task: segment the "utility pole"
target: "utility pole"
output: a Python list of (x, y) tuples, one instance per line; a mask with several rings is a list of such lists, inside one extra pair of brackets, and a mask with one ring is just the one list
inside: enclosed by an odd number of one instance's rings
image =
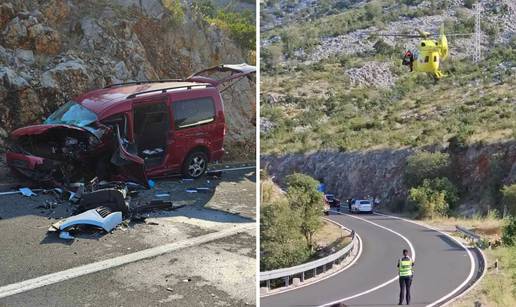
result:
[(481, 59), (481, 29), (480, 25), (481, 5), (478, 1), (475, 5), (475, 37), (474, 42), (475, 48), (474, 57), (473, 59), (475, 63), (479, 63)]

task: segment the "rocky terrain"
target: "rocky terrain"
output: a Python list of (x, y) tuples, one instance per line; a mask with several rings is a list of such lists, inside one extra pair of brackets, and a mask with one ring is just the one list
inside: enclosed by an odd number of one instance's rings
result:
[[(389, 206), (407, 198), (408, 188), (403, 179), (407, 158), (420, 150), (449, 151), (457, 176), (453, 183), (461, 190), (458, 213), (485, 212), (487, 208), (499, 205), (501, 185), (515, 184), (516, 99), (514, 95), (516, 66), (515, 50), (516, 46), (516, 7), (514, 1), (478, 0), (481, 4), (481, 63), (474, 62), (474, 11), (471, 1), (456, 0), (352, 1), (326, 1), (307, 7), (308, 1), (269, 0), (262, 7), (262, 29), (267, 30), (262, 33), (261, 117), (261, 146), (263, 167), (280, 182), (284, 176), (296, 171), (306, 173), (326, 183), (329, 190), (341, 198), (378, 196)], [(374, 35), (378, 33), (417, 34), (416, 30), (437, 33), (442, 24), (448, 35), (450, 56), (439, 66), (446, 76), (437, 82), (425, 73), (410, 73), (409, 68), (401, 65), (403, 51), (416, 48), (421, 39)], [(464, 149), (453, 151), (452, 140), (459, 140)], [(494, 169), (500, 162), (503, 166), (494, 176)]]
[[(227, 31), (207, 22), (192, 12), (189, 3), (185, 2), (174, 8), (169, 6), (175, 2), (155, 0), (118, 0), (106, 2), (102, 1), (54, 0), (45, 1), (7, 0), (0, 3), (0, 151), (3, 151), (8, 133), (18, 127), (33, 123), (38, 123), (62, 104), (83, 92), (115, 83), (137, 80), (186, 77), (192, 73), (207, 67), (224, 63), (255, 63), (254, 53), (239, 46)], [(224, 93), (228, 134), (226, 147), (229, 159), (253, 159), (255, 143), (255, 84), (246, 80), (239, 82), (235, 88)]]
[[(264, 155), (261, 159), (261, 166), (282, 185), (282, 180), (288, 175), (297, 172), (305, 173), (325, 183), (328, 191), (334, 193), (341, 199), (369, 197), (379, 197), (382, 202), (387, 204), (406, 198), (408, 192), (403, 177), (407, 158), (415, 153), (419, 149), (409, 148), (401, 149), (384, 149), (355, 152), (337, 152), (325, 151), (302, 154), (289, 154), (281, 156)], [(453, 161), (455, 174), (460, 181), (459, 185), (462, 189), (462, 194), (467, 196), (462, 205), (461, 212), (470, 215), (477, 213), (484, 213), (489, 207), (489, 200), (482, 198), (493, 176), (498, 176), (503, 184), (510, 184), (516, 182), (516, 141), (487, 144), (478, 144), (459, 151), (454, 151), (447, 149), (442, 150), (449, 153)], [(502, 172), (495, 174), (494, 164), (502, 165)]]
[[(417, 17), (402, 16), (399, 20), (385, 24), (359, 29), (341, 35), (321, 37), (319, 44), (310, 50), (300, 49), (295, 52), (297, 59), (311, 63), (320, 61), (332, 56), (344, 54), (355, 55), (366, 52), (373, 52), (375, 40), (367, 40), (372, 33), (415, 33), (415, 28), (436, 33), (443, 22), (456, 23), (459, 12), (465, 18), (471, 18), (474, 14), (474, 9), (464, 8), (464, 1), (448, 1), (449, 9), (441, 12), (437, 15), (433, 15)], [(516, 4), (512, 1), (506, 1), (482, 0), (482, 20), (485, 25), (494, 24), (498, 27), (499, 34), (494, 41), (490, 41), (484, 32), (482, 36), (482, 45), (484, 49), (493, 43), (505, 43), (510, 41), (516, 31)], [(269, 18), (262, 22), (262, 29), (270, 30), (306, 19), (305, 15), (310, 13), (306, 12), (312, 1), (299, 1), (295, 7), (287, 1), (281, 1), (276, 5), (265, 10)], [(452, 51), (451, 56), (462, 57), (471, 57), (474, 44), (474, 36), (454, 38), (456, 47)], [(418, 39), (406, 39), (401, 41), (395, 37), (381, 37), (388, 45), (394, 46), (398, 43), (406, 49), (413, 49), (418, 43)], [(431, 6), (430, 1), (422, 1), (416, 6), (411, 9), (427, 9)], [(358, 8), (363, 6), (367, 1), (348, 1), (351, 8)], [(266, 34), (262, 43), (266, 46), (274, 42)], [(284, 9), (284, 14), (273, 13), (278, 7)], [(386, 9), (386, 11), (400, 9), (395, 5)], [(335, 9), (331, 13), (338, 14), (344, 11)], [(307, 20), (311, 21), (317, 19), (312, 17)], [(317, 11), (313, 7), (310, 12)], [(502, 7), (507, 11), (501, 12)], [(276, 41), (282, 37), (275, 37)], [(433, 1), (437, 3), (442, 1)]]

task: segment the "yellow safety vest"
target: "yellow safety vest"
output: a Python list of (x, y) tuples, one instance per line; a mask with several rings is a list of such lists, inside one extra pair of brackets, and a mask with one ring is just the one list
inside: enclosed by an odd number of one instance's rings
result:
[(399, 276), (402, 277), (412, 276), (412, 264), (413, 264), (412, 260), (404, 260), (400, 259), (399, 264)]

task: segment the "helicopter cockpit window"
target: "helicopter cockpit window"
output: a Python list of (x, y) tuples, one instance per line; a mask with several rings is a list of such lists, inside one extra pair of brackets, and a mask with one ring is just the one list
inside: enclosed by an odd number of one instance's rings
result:
[(429, 61), (429, 56), (426, 56), (425, 59), (425, 63), (428, 63)]

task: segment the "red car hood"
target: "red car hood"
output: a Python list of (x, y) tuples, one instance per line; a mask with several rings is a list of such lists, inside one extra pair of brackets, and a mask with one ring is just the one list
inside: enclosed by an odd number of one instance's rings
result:
[(70, 125), (60, 124), (41, 124), (37, 125), (33, 125), (24, 127), (17, 129), (12, 132), (11, 133), (11, 138), (16, 139), (23, 136), (31, 135), (35, 135), (42, 134), (53, 128), (66, 128), (73, 129), (81, 131), (85, 131), (88, 132), (88, 130), (80, 127)]

